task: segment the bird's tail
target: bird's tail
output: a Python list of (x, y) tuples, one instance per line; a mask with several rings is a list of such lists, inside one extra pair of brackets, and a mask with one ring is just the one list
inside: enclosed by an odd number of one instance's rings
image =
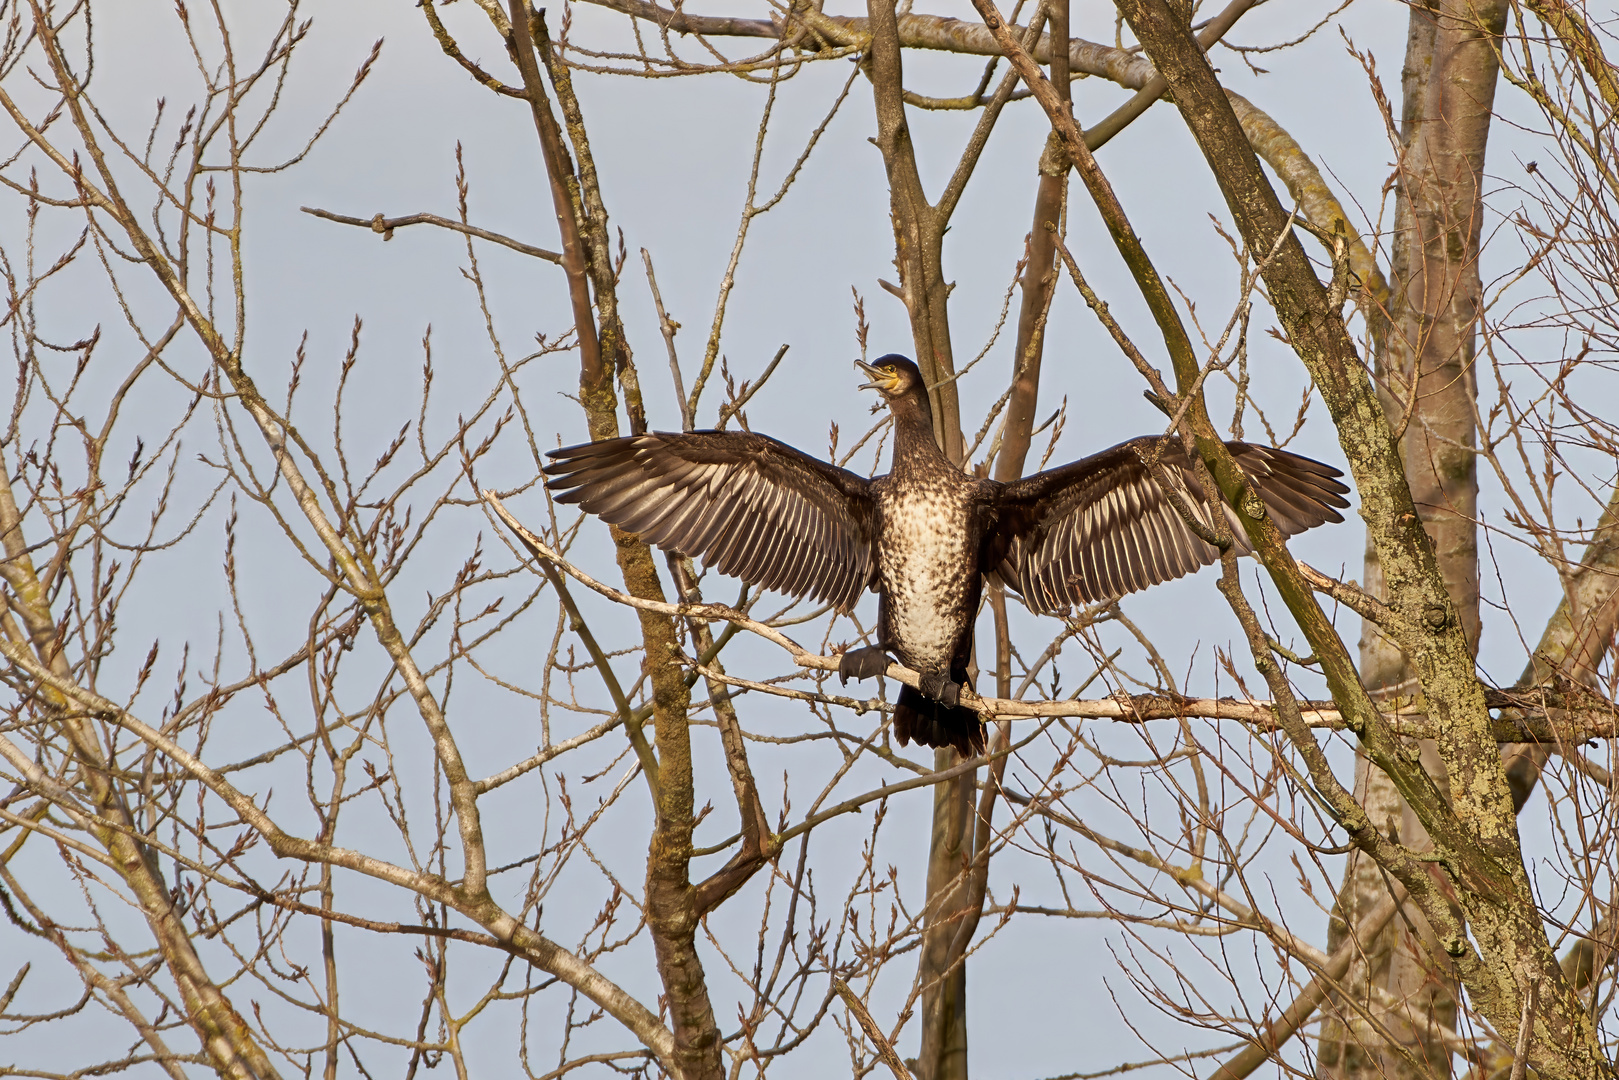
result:
[(914, 688), (902, 684), (896, 704), (894, 716), (894, 731), (902, 748), (913, 740), (922, 746), (935, 747), (953, 746), (964, 758), (982, 754), (985, 748), (985, 727), (979, 715), (974, 709), (963, 706), (948, 706), (925, 696)]

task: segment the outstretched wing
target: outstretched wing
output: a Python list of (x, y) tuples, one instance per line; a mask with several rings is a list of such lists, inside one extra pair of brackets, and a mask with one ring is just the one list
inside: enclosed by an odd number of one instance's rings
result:
[(798, 597), (807, 594), (847, 611), (873, 580), (876, 568), (874, 506), (867, 480), (765, 436), (743, 432), (702, 431), (687, 433), (651, 433), (574, 446), (552, 452), (544, 473), (559, 502), (572, 503), (666, 550), (702, 559), (706, 565), (758, 587)]
[[(1008, 484), (1002, 494), (998, 532), (999, 574), (1036, 612), (1051, 613), (1076, 603), (1096, 603), (1177, 578), (1218, 560), (1219, 551), (1192, 532), (1140, 456), (1160, 443), (1159, 436), (1134, 439), (1082, 460)], [(1348, 506), (1340, 470), (1287, 451), (1233, 441), (1226, 443), (1281, 532), (1288, 537), (1323, 523), (1343, 520), (1337, 511)], [(1176, 489), (1185, 505), (1212, 528), (1212, 518), (1189, 459), (1177, 441), (1168, 440), (1162, 450), (1163, 475)], [(1250, 551), (1232, 510), (1222, 504), (1240, 552)]]

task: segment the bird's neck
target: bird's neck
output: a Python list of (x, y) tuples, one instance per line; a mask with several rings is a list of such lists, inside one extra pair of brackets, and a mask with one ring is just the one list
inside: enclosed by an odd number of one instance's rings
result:
[(894, 427), (893, 472), (902, 473), (913, 471), (935, 471), (942, 467), (953, 468), (936, 441), (930, 404), (925, 394), (918, 392), (890, 404)]

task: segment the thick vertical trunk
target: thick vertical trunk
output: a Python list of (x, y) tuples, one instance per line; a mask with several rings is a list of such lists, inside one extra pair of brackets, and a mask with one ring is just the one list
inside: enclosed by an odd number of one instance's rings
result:
[[(1372, 328), (1383, 403), (1397, 432), (1412, 493), (1467, 639), (1476, 650), (1480, 628), (1476, 520), (1477, 485), (1472, 367), (1481, 287), (1478, 265), (1482, 212), (1482, 172), (1498, 64), (1490, 37), (1504, 22), (1505, 5), (1497, 0), (1443, 0), (1431, 8), (1413, 7), (1403, 76), (1402, 145), (1388, 309)], [(1419, 912), (1409, 904), (1374, 941), (1363, 943), (1365, 958), (1347, 976), (1322, 1037), (1317, 1071), (1323, 1078), (1449, 1076), (1451, 1054), (1443, 1039), (1456, 1023), (1456, 989), (1452, 966)], [(1357, 762), (1356, 791), (1380, 831), (1408, 846), (1425, 846), (1426, 834), (1387, 776), (1363, 757)], [(1329, 951), (1341, 944), (1347, 929), (1387, 895), (1387, 881), (1367, 857), (1356, 853), (1349, 861), (1329, 930)], [(1400, 650), (1368, 624), (1361, 641), (1361, 673), (1367, 688), (1396, 696), (1414, 692), (1414, 675)], [(1372, 545), (1367, 546), (1364, 580), (1376, 595), (1385, 595), (1382, 570)], [(1443, 789), (1447, 781), (1435, 746), (1421, 746), (1423, 766)]]
[[(1462, 617), (1457, 614), (1406, 478), (1403, 454), (1334, 302), (1296, 236), (1287, 234), (1288, 215), (1262, 170), (1208, 59), (1162, 0), (1118, 0), (1119, 9), (1166, 81), (1178, 110), (1206, 155), (1243, 239), (1252, 249), (1274, 244), (1275, 255), (1260, 268), (1272, 306), (1332, 415), (1384, 567), (1390, 600), (1384, 622), (1407, 649), (1449, 775), (1442, 791), (1412, 760), (1368, 695), (1356, 666), (1264, 520), (1242, 518), (1262, 560), (1321, 663), (1336, 702), (1377, 764), (1393, 775), (1436, 842), (1436, 859), (1419, 858), (1370, 827), (1364, 810), (1340, 785), (1319, 745), (1293, 713), (1283, 718), (1314, 783), (1357, 847), (1370, 853), (1417, 899), (1467, 986), (1470, 1004), (1496, 1031), (1520, 1030), (1518, 1061), (1542, 1076), (1613, 1076), (1613, 1069), (1590, 1013), (1555, 958), (1528, 874), (1507, 784)], [(1270, 646), (1256, 616), (1240, 598), (1234, 573), (1221, 580), (1272, 693), (1287, 700), (1291, 690), (1268, 656)], [(1217, 452), (1208, 455), (1223, 471), (1228, 465)], [(991, 26), (1006, 36), (997, 13)]]
[[(868, 59), (878, 130), (876, 143), (882, 153), (889, 186), (901, 294), (910, 318), (917, 363), (930, 389), (935, 435), (950, 460), (963, 464), (964, 448), (948, 318), (948, 287), (942, 271), (943, 236), (948, 219), (926, 198), (915, 157), (903, 99), (903, 67), (895, 12), (891, 3), (870, 0), (868, 11), (872, 36)], [(925, 1080), (965, 1080), (967, 1073), (966, 985), (965, 965), (950, 962), (952, 940), (965, 915), (964, 906), (968, 893), (963, 867), (971, 858), (971, 812), (975, 773), (936, 786), (919, 973), (922, 984), (921, 1043), (914, 1069)], [(947, 748), (936, 751), (936, 768), (943, 769), (958, 763), (955, 751)]]
[[(922, 1080), (966, 1080), (969, 1075), (967, 1024), (967, 977), (963, 956), (978, 922), (988, 870), (989, 818), (994, 802), (993, 791), (986, 793), (976, 821), (974, 811), (975, 772), (936, 787), (927, 885), (928, 903), (920, 964), (923, 983), (921, 1045), (915, 1068)], [(1041, 154), (1011, 376), (1012, 384), (1001, 442), (993, 466), (994, 477), (1004, 482), (1021, 477), (1031, 441), (1042, 364), (1045, 323), (1054, 282), (1056, 247), (1052, 228), (1060, 224), (1068, 170), (1067, 157), (1054, 133)], [(997, 692), (1008, 693), (1010, 648), (1006, 636), (1004, 593), (990, 597), (995, 616)], [(947, 449), (959, 412), (954, 382), (946, 400), (935, 404), (935, 424), (943, 431)], [(1068, 4), (1051, 3), (1049, 13), (1054, 41), (1069, 37)], [(1059, 50), (1053, 55), (1053, 79), (1067, 94), (1069, 57)], [(918, 321), (911, 304), (919, 351), (923, 348), (924, 327), (948, 326), (938, 314)], [(946, 769), (958, 761), (954, 750), (937, 750), (935, 768)], [(906, 245), (901, 215), (896, 211), (896, 235), (902, 256)], [(940, 227), (935, 209), (927, 209), (931, 229)], [(903, 196), (900, 184), (894, 186), (896, 208)], [(946, 292), (940, 292), (938, 310), (941, 316)], [(937, 267), (936, 257), (923, 266)]]
[[(963, 918), (968, 891), (965, 868), (972, 858), (971, 817), (976, 771), (934, 786), (934, 808), (927, 881), (928, 906), (925, 912), (920, 974), (924, 984), (921, 1002), (921, 1044), (915, 1070), (922, 1080), (966, 1080), (968, 1075), (967, 1000), (966, 963), (951, 963), (951, 946)], [(959, 760), (953, 748), (935, 750), (935, 767), (941, 770), (954, 766)]]

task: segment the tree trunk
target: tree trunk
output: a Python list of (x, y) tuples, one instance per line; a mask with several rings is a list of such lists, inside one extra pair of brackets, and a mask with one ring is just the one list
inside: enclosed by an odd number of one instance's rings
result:
[[(867, 60), (877, 120), (877, 145), (882, 154), (889, 184), (900, 297), (907, 307), (918, 365), (930, 389), (935, 435), (948, 458), (963, 465), (964, 451), (948, 317), (949, 288), (942, 274), (942, 246), (947, 217), (926, 198), (912, 145), (903, 97), (903, 66), (895, 13), (892, 4), (871, 0), (868, 9), (872, 37)], [(966, 983), (964, 963), (951, 961), (952, 943), (964, 917), (968, 891), (964, 869), (971, 858), (971, 818), (976, 772), (936, 785), (918, 977), (922, 985), (920, 1046), (914, 1069), (923, 1080), (965, 1080), (967, 1072)], [(953, 748), (935, 751), (935, 768), (942, 770), (959, 763)]]
[[(1493, 43), (1480, 26), (1498, 34), (1506, 13), (1500, 0), (1444, 0), (1433, 8), (1413, 7), (1402, 79), (1401, 153), (1387, 319), (1374, 318), (1374, 348), (1383, 404), (1399, 437), (1408, 481), (1468, 641), (1476, 653), (1480, 627), (1476, 519), (1477, 489), (1472, 365), (1481, 287), (1478, 265), (1482, 209), (1482, 172), (1498, 68)], [(1452, 966), (1416, 907), (1409, 903), (1375, 940), (1363, 943), (1366, 958), (1352, 967), (1323, 1030), (1317, 1075), (1339, 1079), (1364, 1075), (1398, 1078), (1449, 1075), (1451, 1053), (1444, 1036), (1456, 1026), (1456, 987)], [(1422, 847), (1428, 836), (1387, 775), (1359, 756), (1355, 792), (1381, 832), (1404, 845)], [(1388, 894), (1387, 880), (1367, 856), (1356, 852), (1349, 860), (1329, 928), (1328, 951), (1339, 947), (1350, 928)], [(1366, 687), (1386, 695), (1411, 695), (1414, 675), (1400, 650), (1367, 622), (1361, 640), (1361, 671)], [(1376, 549), (1367, 543), (1365, 583), (1373, 595), (1387, 596)], [(1420, 746), (1422, 764), (1442, 790), (1447, 780), (1434, 744)]]
[[(971, 841), (974, 830), (970, 827), (976, 776), (975, 770), (934, 786), (933, 823), (927, 881), (927, 897), (919, 974), (923, 984), (921, 1003), (921, 1043), (914, 1070), (922, 1080), (965, 1080), (968, 1075), (967, 1042), (966, 963), (951, 963), (951, 947), (964, 914), (967, 895), (965, 868), (972, 858)], [(955, 750), (946, 746), (935, 751), (935, 768), (942, 771), (960, 762)]]

